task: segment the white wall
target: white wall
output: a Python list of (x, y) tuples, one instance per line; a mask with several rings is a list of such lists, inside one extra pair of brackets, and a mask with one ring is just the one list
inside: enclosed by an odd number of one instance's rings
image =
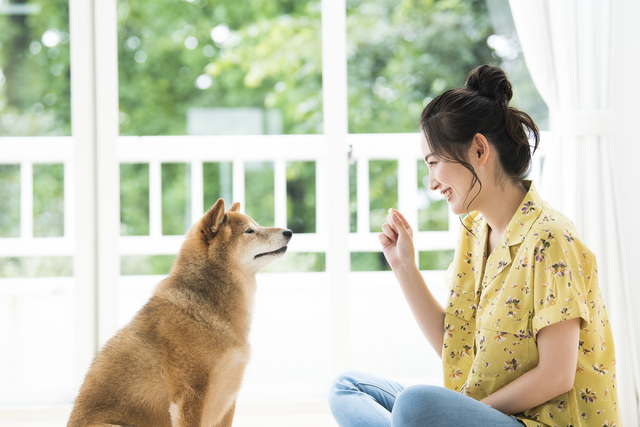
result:
[[(614, 115), (614, 129), (612, 149), (612, 166), (615, 189), (614, 194), (617, 204), (619, 227), (623, 239), (619, 243), (624, 265), (623, 275), (627, 284), (626, 307), (617, 307), (623, 310), (627, 307), (627, 313), (637, 312), (637, 303), (640, 299), (640, 278), (637, 267), (640, 256), (640, 228), (638, 227), (640, 210), (640, 190), (636, 173), (640, 168), (640, 81), (640, 54), (638, 17), (640, 16), (640, 0), (619, 0), (614, 3), (612, 83), (612, 108)], [(628, 366), (635, 366), (635, 372), (620, 372), (619, 381), (630, 381), (633, 373), (636, 385), (640, 384), (640, 325), (636, 322), (626, 325), (631, 339), (633, 361)], [(626, 426), (639, 426), (640, 414), (630, 408), (622, 407)], [(614, 317), (616, 307), (609, 307), (610, 317)], [(637, 392), (634, 400), (638, 401)]]

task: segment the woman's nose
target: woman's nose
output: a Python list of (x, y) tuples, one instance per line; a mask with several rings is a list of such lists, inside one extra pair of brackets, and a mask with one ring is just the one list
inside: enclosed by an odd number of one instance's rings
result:
[(428, 175), (428, 179), (429, 189), (433, 191), (434, 191), (439, 187), (439, 183), (435, 178), (433, 173), (431, 173)]

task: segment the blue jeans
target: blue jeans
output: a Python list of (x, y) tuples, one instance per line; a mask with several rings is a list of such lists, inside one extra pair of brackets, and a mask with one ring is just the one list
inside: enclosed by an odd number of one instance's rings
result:
[(349, 371), (337, 377), (331, 387), (329, 395), (329, 405), (334, 418), (341, 427), (454, 427), (467, 426), (490, 427), (521, 427), (525, 425), (518, 420), (472, 398), (442, 387), (427, 385), (417, 385), (406, 388), (394, 381), (361, 371)]

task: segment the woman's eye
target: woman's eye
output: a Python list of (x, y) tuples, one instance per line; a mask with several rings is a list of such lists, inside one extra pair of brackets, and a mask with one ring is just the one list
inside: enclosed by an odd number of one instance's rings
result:
[(247, 233), (254, 233), (254, 230), (250, 229), (248, 229), (244, 232)]
[(435, 162), (431, 162), (427, 163), (428, 166), (431, 167), (437, 163)]

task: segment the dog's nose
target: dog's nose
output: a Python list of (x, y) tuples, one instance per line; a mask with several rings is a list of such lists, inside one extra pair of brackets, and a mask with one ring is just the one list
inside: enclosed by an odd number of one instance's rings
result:
[(293, 231), (286, 229), (288, 230), (284, 230), (283, 233), (287, 238), (291, 238), (293, 233), (291, 232)]

